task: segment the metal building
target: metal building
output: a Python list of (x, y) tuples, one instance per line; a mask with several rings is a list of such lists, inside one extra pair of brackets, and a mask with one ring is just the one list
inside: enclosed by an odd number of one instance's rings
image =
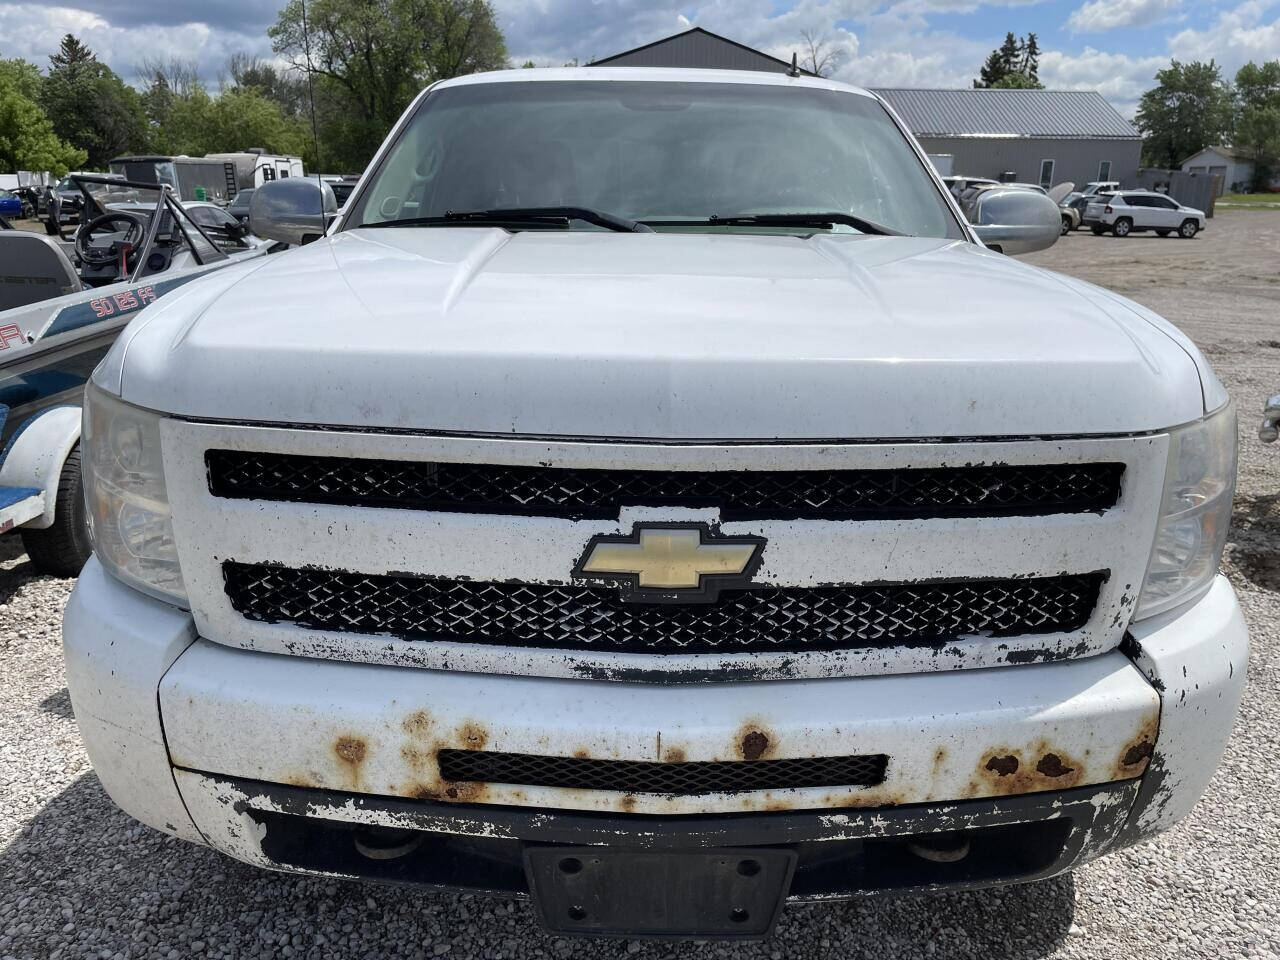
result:
[(658, 40), (646, 45), (592, 62), (590, 66), (660, 67), (726, 69), (768, 72), (784, 72), (792, 68), (790, 63), (695, 26), (688, 31)]
[(1139, 166), (1142, 142), (1139, 132), (1096, 91), (988, 89), (875, 89), (896, 112), (930, 154), (952, 154), (954, 174), (995, 178), (1012, 173), (1011, 179), (1049, 186), (1068, 180), (1080, 185), (1096, 180), (1118, 180), (1124, 185), (1134, 184)]

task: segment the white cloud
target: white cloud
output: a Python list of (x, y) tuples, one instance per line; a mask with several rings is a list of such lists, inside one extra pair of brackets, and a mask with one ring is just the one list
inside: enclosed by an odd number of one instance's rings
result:
[(1181, 60), (1207, 60), (1211, 58), (1224, 67), (1224, 75), (1230, 78), (1239, 67), (1250, 60), (1257, 61), (1280, 58), (1280, 10), (1272, 0), (1250, 0), (1230, 10), (1222, 12), (1211, 26), (1203, 30), (1187, 29), (1180, 32), (1171, 39), (1169, 46), (1172, 57)]
[(57, 51), (62, 35), (73, 33), (90, 47), (101, 61), (108, 64), (125, 79), (133, 80), (137, 68), (143, 60), (168, 60), (173, 58), (195, 62), (206, 80), (215, 80), (223, 70), (231, 54), (240, 51), (271, 57), (270, 42), (264, 33), (245, 34), (212, 28), (205, 22), (179, 24), (120, 27), (113, 25), (101, 16), (81, 9), (32, 3), (0, 3), (0, 37), (4, 38), (4, 56), (24, 58), (43, 67), (47, 66), (49, 55)]
[(1181, 5), (1181, 0), (1092, 0), (1074, 11), (1068, 19), (1068, 27), (1075, 32), (1100, 32), (1127, 26), (1142, 26), (1149, 25), (1176, 13)]
[(1132, 119), (1141, 94), (1153, 85), (1155, 72), (1169, 64), (1167, 56), (1132, 57), (1126, 54), (1105, 52), (1087, 46), (1080, 54), (1068, 54), (1058, 51), (1047, 51), (1041, 56), (1039, 75), (1045, 86), (1054, 89), (1079, 89), (1098, 90), (1126, 117)]

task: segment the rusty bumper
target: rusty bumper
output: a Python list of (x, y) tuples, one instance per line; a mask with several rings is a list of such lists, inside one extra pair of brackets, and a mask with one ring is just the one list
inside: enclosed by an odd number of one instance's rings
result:
[[(657, 852), (763, 848), (795, 851), (798, 861), (785, 898), (792, 902), (847, 898), (893, 891), (976, 887), (1040, 879), (1069, 870), (1106, 851), (1118, 841), (1138, 792), (1138, 780), (1063, 791), (947, 804), (923, 804), (879, 809), (672, 817), (528, 810), (337, 793), (178, 771), (183, 796), (212, 846), (262, 868), (524, 897), (530, 894), (521, 856), (530, 846), (572, 849), (584, 847)], [(405, 853), (389, 858), (367, 855), (368, 839), (388, 830), (420, 842), (401, 845)], [(937, 849), (964, 852), (960, 857), (928, 855)]]
[[(895, 836), (1009, 823), (981, 818), (1010, 811), (1047, 837), (1068, 803), (1084, 802), (1124, 825), (1120, 832), (1072, 826), (1040, 871), (1068, 867), (1116, 842), (1128, 842), (1169, 827), (1191, 808), (1218, 764), (1236, 712), (1249, 648), (1240, 610), (1225, 579), (1189, 607), (1134, 626), (1125, 649), (1080, 661), (923, 675), (690, 686), (502, 677), (325, 661), (234, 650), (197, 639), (189, 613), (131, 592), (90, 561), (68, 606), (64, 627), (68, 683), (90, 759), (109, 794), (126, 811), (151, 826), (268, 866), (324, 870), (271, 851), (269, 818), (279, 816), (275, 838), (351, 824), (415, 830), (478, 842), (553, 842), (564, 823), (624, 824), (632, 837), (691, 828), (710, 819), (751, 821), (767, 828), (758, 842), (869, 842), (890, 822)], [(442, 779), (435, 756), (442, 748), (644, 760), (659, 763), (744, 761), (873, 752), (888, 757), (884, 781), (876, 786), (756, 791), (685, 796), (452, 783)], [(1012, 859), (989, 876), (1004, 880), (1033, 875)], [(808, 838), (768, 824), (799, 824), (829, 832)], [(506, 816), (526, 825), (504, 835), (493, 825)], [(310, 813), (299, 821), (289, 798), (304, 798)]]

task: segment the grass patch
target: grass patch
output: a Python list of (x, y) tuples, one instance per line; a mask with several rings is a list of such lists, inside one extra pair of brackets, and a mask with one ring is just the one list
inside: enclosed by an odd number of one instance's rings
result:
[(1265, 209), (1280, 209), (1280, 193), (1266, 193), (1244, 194), (1228, 193), (1219, 198), (1217, 203), (1234, 207)]

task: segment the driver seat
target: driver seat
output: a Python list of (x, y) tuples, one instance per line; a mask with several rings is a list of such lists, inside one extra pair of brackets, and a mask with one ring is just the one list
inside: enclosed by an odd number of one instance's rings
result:
[(84, 290), (83, 285), (70, 260), (59, 244), (49, 237), (24, 231), (15, 230), (0, 232), (0, 280), (0, 311), (33, 304), (56, 297)]

